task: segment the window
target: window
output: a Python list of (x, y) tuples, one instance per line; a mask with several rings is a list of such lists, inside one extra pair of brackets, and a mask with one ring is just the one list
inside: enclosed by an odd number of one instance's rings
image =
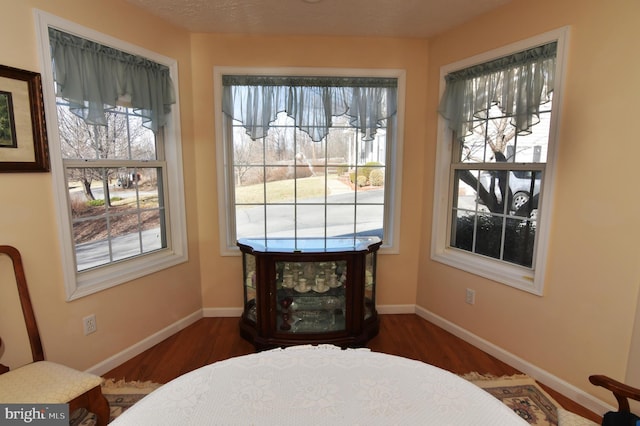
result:
[(71, 300), (156, 271), (186, 261), (186, 232), (182, 184), (180, 147), (176, 95), (172, 80), (175, 74), (176, 62), (38, 11), (40, 40), (44, 67), (45, 95), (53, 177), (58, 200), (58, 209), (67, 296)]
[(436, 195), (432, 255), (434, 259), (497, 281), (538, 294), (542, 292), (553, 170), (557, 115), (559, 102), (564, 39), (564, 32), (559, 31), (443, 68), (442, 73), (445, 86), (439, 109), (441, 118), (438, 146), (439, 171), (436, 180)]
[(167, 248), (166, 217), (165, 194), (163, 182), (166, 167), (154, 133), (142, 126), (142, 121), (131, 108), (117, 107), (106, 113), (106, 125), (88, 124), (81, 118), (72, 113), (69, 103), (57, 96), (57, 115), (62, 159), (71, 216), (71, 226), (75, 249), (77, 273), (97, 267)]
[(286, 238), (290, 239), (377, 236), (390, 248), (397, 244), (394, 208), (399, 203), (398, 178), (398, 155), (400, 151), (399, 125), (403, 72), (391, 72), (386, 75), (361, 77), (357, 74), (325, 76), (303, 75), (282, 75), (276, 70), (271, 74), (244, 69), (216, 69), (217, 91), (224, 93), (216, 102), (222, 128), (219, 155), (219, 168), (223, 174), (220, 179), (221, 232), (227, 237), (223, 243), (223, 252), (234, 253), (236, 240), (242, 238)]

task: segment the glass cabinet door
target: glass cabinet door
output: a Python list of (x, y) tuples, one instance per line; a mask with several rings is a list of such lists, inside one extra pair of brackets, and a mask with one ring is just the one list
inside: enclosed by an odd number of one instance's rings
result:
[(254, 255), (243, 252), (244, 299), (246, 318), (255, 323), (257, 322), (257, 306), (256, 299), (257, 295), (256, 288), (256, 259)]
[(364, 294), (364, 318), (365, 320), (371, 317), (375, 311), (375, 294), (376, 272), (376, 252), (371, 252), (366, 255), (365, 262), (365, 271)]
[(345, 285), (347, 278), (347, 261), (343, 260), (335, 261), (309, 262), (279, 261), (275, 262), (276, 282), (276, 305), (277, 325), (279, 333), (322, 333), (336, 331), (342, 331), (346, 329), (345, 313), (346, 305)]

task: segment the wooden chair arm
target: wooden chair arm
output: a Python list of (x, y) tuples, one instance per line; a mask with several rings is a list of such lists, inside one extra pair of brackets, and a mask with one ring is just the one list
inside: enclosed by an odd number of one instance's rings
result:
[(619, 405), (619, 411), (624, 412), (630, 412), (630, 409), (628, 399), (640, 401), (640, 389), (632, 387), (604, 375), (589, 375), (589, 381), (594, 385), (603, 387), (613, 393)]

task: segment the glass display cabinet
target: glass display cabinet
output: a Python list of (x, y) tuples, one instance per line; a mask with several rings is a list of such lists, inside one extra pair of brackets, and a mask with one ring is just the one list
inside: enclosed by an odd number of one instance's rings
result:
[(382, 242), (378, 237), (361, 238), (275, 239), (241, 239), (237, 243), (242, 253), (244, 285), (244, 309), (240, 322), (240, 334), (258, 349), (304, 344), (330, 343), (340, 346), (362, 346), (378, 333), (379, 321), (375, 306), (376, 264), (377, 252)]

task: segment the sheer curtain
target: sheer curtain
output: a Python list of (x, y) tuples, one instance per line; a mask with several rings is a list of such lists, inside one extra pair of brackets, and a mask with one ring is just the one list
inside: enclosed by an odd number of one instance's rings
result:
[(295, 121), (295, 126), (309, 135), (313, 141), (321, 141), (329, 133), (332, 117), (346, 114), (352, 126), (359, 129), (364, 141), (373, 139), (378, 127), (385, 125), (385, 120), (397, 113), (397, 78), (311, 77), (245, 76), (225, 75), (222, 80), (223, 84), (223, 112), (233, 119), (241, 122), (250, 138), (257, 139), (266, 136), (270, 126), (276, 119), (277, 113), (284, 112)]
[(142, 57), (126, 53), (49, 27), (49, 36), (52, 52), (54, 78), (56, 83), (56, 95), (69, 102), (71, 110), (90, 124), (106, 125), (105, 111), (120, 105), (131, 107), (143, 120), (143, 125), (155, 132), (166, 123), (166, 117), (175, 101), (174, 87), (167, 67)]
[(460, 139), (471, 133), (474, 119), (486, 119), (491, 106), (498, 106), (505, 115), (511, 117), (511, 123), (519, 134), (530, 133), (530, 127), (539, 122), (538, 115), (540, 105), (551, 100), (550, 94), (553, 90), (556, 59), (557, 41), (485, 63), (450, 73), (445, 76), (446, 86), (438, 111), (448, 122), (449, 127)]

